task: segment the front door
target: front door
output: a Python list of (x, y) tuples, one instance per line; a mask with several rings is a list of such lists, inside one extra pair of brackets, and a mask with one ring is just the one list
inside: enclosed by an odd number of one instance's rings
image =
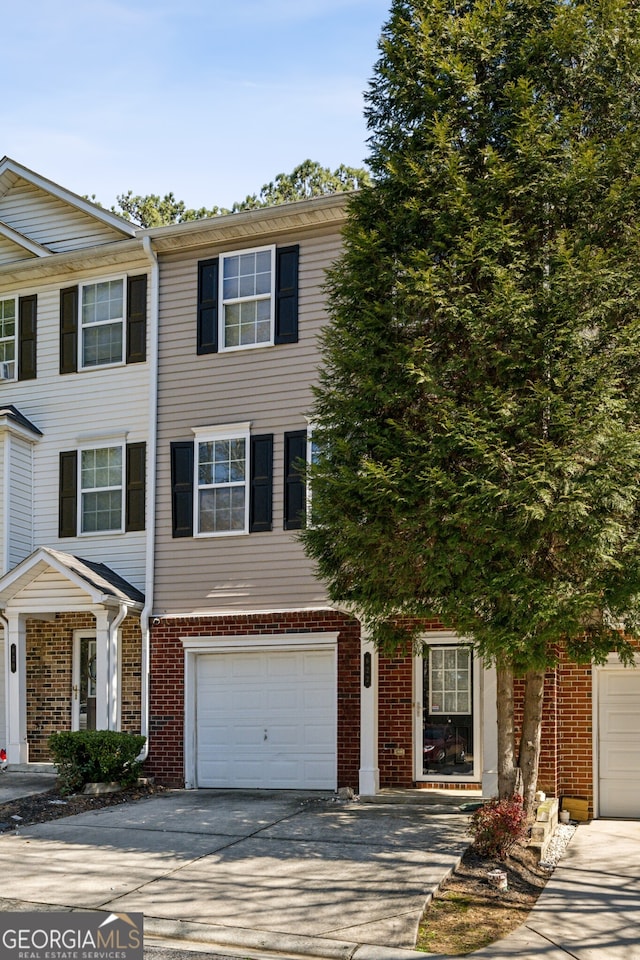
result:
[(473, 652), (470, 646), (456, 643), (446, 643), (430, 642), (424, 646), (422, 661), (422, 691), (421, 730), (419, 734), (419, 765), (417, 773), (417, 779), (437, 780), (472, 777), (474, 772), (475, 736), (474, 709), (474, 675)]
[(96, 635), (89, 633), (78, 633), (74, 638), (74, 645), (72, 707), (72, 730), (96, 730)]

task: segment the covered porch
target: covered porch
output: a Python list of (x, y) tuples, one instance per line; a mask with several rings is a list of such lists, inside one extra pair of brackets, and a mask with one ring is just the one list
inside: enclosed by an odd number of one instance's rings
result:
[(55, 730), (100, 729), (140, 731), (141, 714), (141, 636), (140, 613), (144, 605), (144, 595), (107, 566), (42, 546), (0, 579), (0, 616), (4, 630), (3, 653), (5, 708), (3, 739), (10, 765), (48, 761), (48, 738)]

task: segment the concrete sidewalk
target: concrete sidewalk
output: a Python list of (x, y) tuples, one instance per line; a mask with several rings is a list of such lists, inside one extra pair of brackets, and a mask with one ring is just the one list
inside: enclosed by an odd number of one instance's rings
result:
[(33, 765), (29, 768), (16, 770), (15, 766), (9, 767), (6, 771), (0, 772), (0, 804), (23, 797), (45, 792), (55, 787), (57, 776), (52, 765)]
[(413, 950), (418, 924), (426, 899), (456, 865), (468, 844), (468, 816), (445, 804), (341, 803), (329, 795), (294, 792), (201, 791), (174, 791), (131, 804), (19, 828), (19, 833), (0, 835), (0, 874), (12, 878), (0, 906), (1, 910), (95, 909), (144, 913), (146, 937), (200, 941), (214, 946), (240, 948), (247, 954), (265, 950), (353, 960), (426, 956)]
[(620, 821), (599, 820), (579, 825), (566, 851), (525, 924), (505, 939), (473, 954), (474, 960), (499, 960), (504, 957), (526, 960), (640, 960), (640, 821)]

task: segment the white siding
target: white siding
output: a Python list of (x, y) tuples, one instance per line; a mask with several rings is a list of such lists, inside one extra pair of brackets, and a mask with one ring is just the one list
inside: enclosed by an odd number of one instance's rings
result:
[(9, 498), (9, 536), (8, 551), (9, 569), (14, 566), (29, 555), (34, 550), (33, 535), (33, 446), (27, 441), (13, 436), (10, 441), (10, 467), (8, 472), (10, 485)]
[[(235, 610), (296, 609), (327, 605), (326, 595), (294, 532), (283, 531), (284, 432), (305, 429), (312, 402), (311, 385), (316, 382), (318, 361), (317, 336), (327, 319), (322, 290), (326, 269), (340, 253), (340, 238), (337, 231), (328, 232), (278, 237), (278, 245), (300, 242), (299, 301), (299, 343), (257, 349), (196, 356), (197, 260), (215, 256), (221, 249), (207, 248), (189, 256), (161, 261), (158, 484), (155, 609), (159, 613), (225, 612)], [(273, 531), (233, 537), (171, 539), (170, 441), (193, 439), (191, 427), (250, 421), (252, 434), (274, 434)], [(246, 246), (260, 245), (253, 239)]]
[[(0, 404), (14, 404), (43, 434), (34, 448), (34, 494), (32, 506), (34, 547), (49, 546), (92, 560), (105, 563), (138, 588), (144, 591), (146, 533), (142, 532), (85, 536), (59, 539), (58, 534), (58, 480), (60, 451), (75, 450), (84, 437), (106, 431), (113, 431), (128, 442), (148, 442), (149, 390), (149, 363), (125, 364), (64, 375), (59, 374), (59, 329), (60, 289), (84, 280), (94, 280), (114, 275), (113, 266), (97, 271), (85, 271), (65, 275), (56, 282), (49, 279), (24, 289), (0, 288), (0, 292), (18, 296), (36, 293), (38, 297), (37, 324), (37, 379), (21, 382), (0, 382)], [(116, 274), (139, 275), (148, 271), (148, 260), (131, 262), (126, 271), (119, 269)], [(106, 446), (108, 441), (96, 440), (96, 446)], [(151, 467), (147, 463), (147, 476)]]
[(20, 590), (16, 599), (8, 602), (6, 610), (10, 611), (15, 606), (18, 610), (28, 606), (30, 613), (38, 613), (47, 614), (54, 610), (65, 610), (76, 609), (87, 603), (87, 593), (71, 582), (63, 575), (49, 568)]
[(23, 179), (19, 179), (0, 200), (0, 218), (9, 226), (54, 252), (65, 252), (82, 247), (121, 239), (123, 235), (111, 227), (72, 206)]
[(33, 259), (36, 255), (28, 251), (11, 240), (5, 237), (0, 235), (0, 264), (5, 263), (14, 262), (18, 260)]

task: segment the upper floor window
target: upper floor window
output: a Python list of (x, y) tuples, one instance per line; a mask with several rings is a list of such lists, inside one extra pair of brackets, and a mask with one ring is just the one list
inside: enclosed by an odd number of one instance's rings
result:
[(268, 246), (232, 251), (209, 260), (198, 261), (197, 353), (201, 354), (248, 349), (276, 344), (294, 343), (298, 341), (298, 278), (299, 246), (294, 245), (285, 247)]
[(80, 533), (117, 532), (122, 531), (123, 504), (123, 447), (120, 445), (102, 448), (80, 450)]
[(33, 294), (25, 296), (0, 298), (0, 381), (13, 380), (28, 380), (36, 378), (37, 342), (37, 295)]
[(275, 246), (222, 255), (220, 339), (222, 349), (233, 349), (272, 344), (274, 340), (273, 322), (274, 318), (274, 266)]
[(144, 530), (146, 497), (146, 446), (144, 442), (129, 443), (113, 442), (109, 446), (85, 447), (60, 453), (59, 492), (59, 537), (74, 537), (80, 534), (115, 533)]
[(15, 380), (16, 370), (16, 298), (0, 299), (0, 380)]
[(246, 533), (248, 528), (248, 502), (247, 489), (248, 467), (248, 429), (236, 435), (221, 433), (205, 439), (197, 439), (197, 464), (196, 529), (199, 534), (215, 534)]
[(60, 290), (60, 373), (64, 374), (116, 364), (144, 362), (146, 355), (147, 276), (105, 278)]
[(249, 422), (213, 427), (192, 428), (196, 439), (172, 442), (171, 447), (172, 522), (173, 537), (224, 536), (269, 531), (272, 527), (273, 434), (251, 435)]
[(125, 282), (123, 278), (81, 284), (81, 368), (91, 367), (123, 362), (125, 304)]

